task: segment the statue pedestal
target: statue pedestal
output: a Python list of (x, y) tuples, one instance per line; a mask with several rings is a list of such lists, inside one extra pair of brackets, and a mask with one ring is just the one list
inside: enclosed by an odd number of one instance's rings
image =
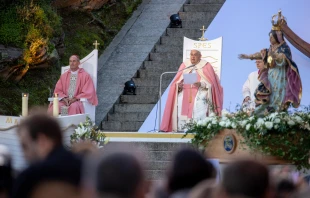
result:
[(246, 145), (241, 143), (244, 139), (241, 135), (237, 134), (235, 130), (226, 129), (221, 131), (215, 136), (213, 140), (210, 141), (205, 151), (205, 152), (209, 158), (217, 158), (222, 163), (227, 163), (233, 160), (240, 159), (249, 158), (260, 161), (266, 164), (275, 165), (290, 164), (289, 162), (281, 159), (277, 157), (264, 155), (260, 153), (253, 151)]

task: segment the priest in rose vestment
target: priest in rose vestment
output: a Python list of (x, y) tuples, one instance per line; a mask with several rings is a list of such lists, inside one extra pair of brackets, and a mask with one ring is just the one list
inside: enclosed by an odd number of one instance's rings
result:
[[(197, 121), (205, 119), (210, 113), (220, 114), (223, 106), (223, 89), (220, 84), (218, 76), (215, 73), (211, 64), (201, 59), (201, 52), (197, 50), (191, 50), (190, 59), (181, 64), (179, 71), (171, 84), (160, 129), (161, 131), (170, 132), (184, 131), (184, 125), (192, 121)], [(197, 82), (193, 84), (184, 84), (183, 74), (196, 73), (197, 75)]]
[[(63, 73), (57, 83), (53, 94), (57, 94), (59, 98), (59, 112), (62, 112), (62, 109), (65, 105), (67, 110), (68, 115), (81, 114), (85, 113), (83, 105), (80, 99), (85, 97), (89, 103), (96, 106), (98, 104), (98, 100), (92, 78), (83, 68), (79, 68), (80, 62), (80, 58), (76, 55), (72, 55), (69, 60), (70, 68), (67, 72)], [(53, 109), (53, 103), (51, 103), (48, 110), (51, 113)]]

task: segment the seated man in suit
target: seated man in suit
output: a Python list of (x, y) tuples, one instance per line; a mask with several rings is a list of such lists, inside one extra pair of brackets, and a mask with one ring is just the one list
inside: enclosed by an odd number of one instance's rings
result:
[[(98, 100), (92, 78), (83, 68), (79, 68), (80, 62), (80, 58), (76, 55), (72, 55), (69, 60), (70, 68), (67, 72), (63, 73), (57, 83), (55, 88), (54, 93), (57, 94), (60, 99), (59, 104), (59, 112), (62, 112), (63, 109), (67, 109), (67, 115), (80, 114), (84, 114), (84, 108), (82, 102), (79, 100), (82, 98), (87, 98), (88, 102), (95, 106), (98, 104)], [(53, 103), (51, 103), (49, 107), (48, 111), (51, 112), (53, 108)], [(62, 108), (63, 106), (68, 108)]]

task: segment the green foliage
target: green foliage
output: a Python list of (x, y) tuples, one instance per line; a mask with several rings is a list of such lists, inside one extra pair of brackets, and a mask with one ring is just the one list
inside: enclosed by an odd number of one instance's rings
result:
[[(99, 25), (88, 13), (75, 11), (65, 10), (67, 9), (57, 11), (51, 7), (50, 0), (15, 0), (14, 3), (6, 4), (5, 9), (0, 9), (0, 43), (12, 46), (19, 47), (24, 49), (24, 59), (17, 64), (22, 64), (31, 63), (35, 61), (34, 55), (43, 45), (48, 46), (48, 53), (51, 53), (55, 48), (54, 44), (50, 40), (65, 33), (65, 53), (61, 60), (62, 65), (67, 65), (69, 56), (73, 54), (77, 54), (84, 57), (94, 49), (93, 43), (96, 39), (100, 44), (100, 53), (104, 50), (125, 23), (135, 9), (141, 2), (141, 0), (126, 0), (118, 1), (114, 4), (105, 6), (100, 10), (92, 12), (103, 22)], [(29, 92), (29, 108), (38, 105), (48, 105), (49, 89), (53, 89), (60, 75), (60, 69), (58, 65), (47, 69), (30, 69), (18, 84), (8, 81), (0, 81), (0, 114), (5, 115), (21, 115), (21, 93), (25, 92)]]
[(25, 51), (23, 60), (28, 64), (34, 64), (38, 62), (37, 57), (38, 52), (44, 48), (53, 45), (50, 41), (54, 36), (60, 35), (61, 29), (61, 19), (51, 7), (51, 6), (45, 4), (41, 2), (41, 4), (36, 4), (31, 1), (30, 3), (27, 3), (22, 6), (17, 6), (17, 12), (21, 20), (28, 25), (26, 26), (26, 30), (24, 46)]
[[(76, 11), (72, 11), (60, 12), (61, 16), (63, 19), (63, 28), (66, 35), (65, 46), (66, 44), (66, 50), (64, 55), (61, 60), (62, 64), (65, 65), (68, 63), (69, 56), (73, 54), (77, 54), (83, 57), (95, 48), (92, 44), (96, 39), (100, 44), (99, 49), (99, 53), (103, 51), (110, 43), (118, 32), (126, 22), (133, 12), (142, 1), (143, 0), (123, 0), (121, 1), (117, 1), (114, 3), (105, 5), (99, 10), (88, 13)], [(95, 21), (94, 17), (97, 19)]]
[(16, 47), (22, 47), (23, 45), (24, 37), (23, 37), (25, 25), (22, 22), (17, 15), (16, 11), (16, 7), (10, 7), (8, 8), (0, 11), (0, 42), (1, 44), (10, 45)]
[(43, 105), (47, 107), (48, 103), (47, 99), (49, 96), (50, 88), (52, 91), (58, 79), (60, 74), (60, 69), (57, 67), (50, 68), (37, 70), (30, 70), (25, 76), (18, 84), (10, 81), (0, 81), (1, 85), (0, 90), (0, 115), (15, 115), (13, 116), (21, 115), (21, 106), (22, 102), (21, 97), (23, 92), (29, 93), (29, 108), (37, 106), (43, 106)]
[(185, 125), (189, 129), (186, 133), (194, 133), (195, 137), (192, 139), (192, 143), (196, 145), (206, 147), (208, 144), (218, 132), (224, 129), (235, 129), (237, 133), (243, 136), (244, 140), (243, 144), (247, 145), (251, 150), (262, 153), (266, 155), (276, 156), (284, 160), (286, 160), (297, 166), (298, 169), (309, 169), (310, 167), (308, 162), (310, 149), (310, 112), (309, 108), (305, 108), (303, 111), (291, 112), (272, 113), (264, 117), (250, 116), (241, 111), (234, 114), (231, 114), (224, 110), (221, 117), (212, 115), (203, 120)]

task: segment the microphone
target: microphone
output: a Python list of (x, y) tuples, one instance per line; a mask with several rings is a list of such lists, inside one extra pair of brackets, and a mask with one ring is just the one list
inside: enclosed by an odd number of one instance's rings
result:
[(193, 64), (189, 66), (184, 68), (185, 69), (178, 70), (178, 72), (185, 70), (192, 67), (195, 67), (195, 65)]

